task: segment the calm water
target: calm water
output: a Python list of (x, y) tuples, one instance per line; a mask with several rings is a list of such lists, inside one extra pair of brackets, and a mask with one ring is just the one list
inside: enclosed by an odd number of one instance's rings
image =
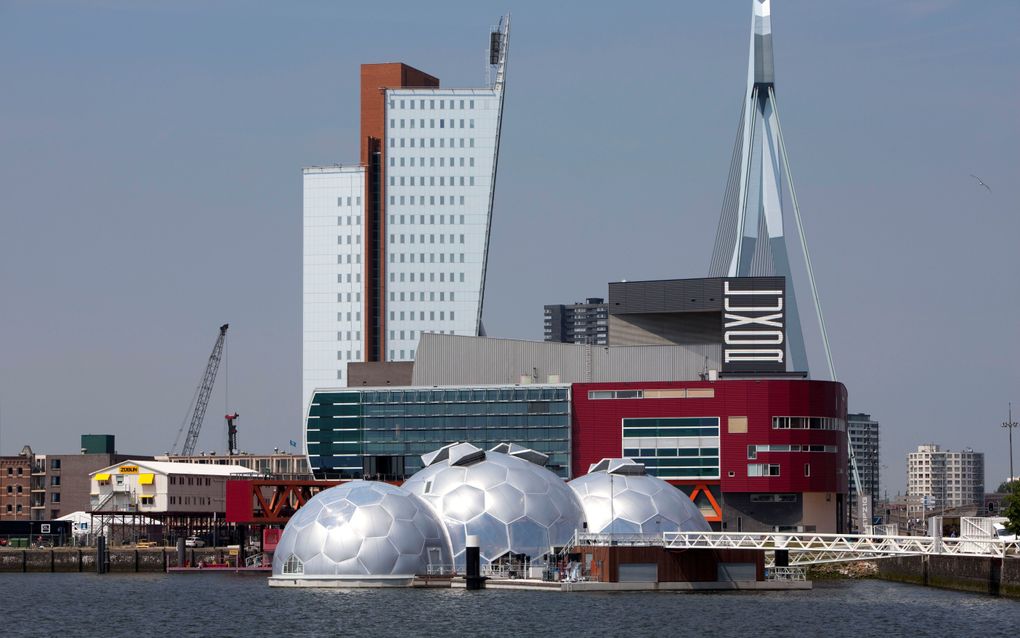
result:
[(821, 582), (810, 592), (599, 594), (515, 591), (413, 590), (323, 590), (269, 589), (263, 577), (223, 575), (0, 574), (0, 636), (220, 636), (443, 636), (469, 634), (491, 636), (554, 634), (558, 636), (680, 636), (722, 635), (871, 636), (1017, 636), (1020, 631), (1020, 602), (879, 581)]

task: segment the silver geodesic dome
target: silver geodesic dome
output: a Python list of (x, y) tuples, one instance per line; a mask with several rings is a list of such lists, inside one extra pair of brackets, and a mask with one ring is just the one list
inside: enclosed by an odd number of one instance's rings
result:
[(659, 478), (647, 475), (642, 464), (625, 459), (605, 459), (591, 466), (589, 473), (568, 482), (582, 503), (590, 532), (654, 534), (677, 531), (710, 531), (710, 527), (696, 505), (682, 491)]
[(352, 481), (320, 492), (298, 510), (286, 526), (274, 554), (272, 583), (309, 586), (333, 584), (409, 584), (412, 576), (440, 568), (450, 569), (453, 563), (449, 538), (440, 519), (425, 502), (400, 487), (380, 482)]
[(403, 487), (427, 500), (442, 516), (449, 532), (457, 567), (465, 566), (465, 541), (467, 535), (478, 535), (482, 563), (491, 562), (509, 552), (526, 555), (535, 560), (550, 552), (551, 547), (564, 545), (583, 524), (583, 513), (578, 499), (562, 479), (544, 467), (545, 455), (516, 445), (502, 444), (486, 452), (466, 442), (446, 446), (422, 457), (426, 466), (404, 483)]

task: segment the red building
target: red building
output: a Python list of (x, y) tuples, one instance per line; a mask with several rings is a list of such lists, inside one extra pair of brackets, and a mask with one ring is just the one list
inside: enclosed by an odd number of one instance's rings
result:
[(848, 487), (846, 440), (847, 392), (840, 382), (758, 378), (711, 381), (661, 382), (577, 383), (572, 388), (572, 475), (585, 475), (589, 466), (603, 458), (628, 456), (645, 464), (648, 471), (687, 491), (714, 525), (727, 531), (794, 530), (836, 532), (845, 529), (844, 506)]

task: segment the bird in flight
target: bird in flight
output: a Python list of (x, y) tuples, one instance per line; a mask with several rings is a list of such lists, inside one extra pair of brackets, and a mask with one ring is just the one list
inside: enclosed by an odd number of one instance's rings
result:
[(989, 186), (985, 183), (977, 176), (973, 174), (969, 175), (973, 178), (982, 186), (989, 192), (991, 192), (991, 190)]

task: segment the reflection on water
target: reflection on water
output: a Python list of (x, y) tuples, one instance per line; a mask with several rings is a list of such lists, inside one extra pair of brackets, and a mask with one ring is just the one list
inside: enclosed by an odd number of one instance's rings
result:
[(561, 636), (787, 635), (868, 636), (1016, 636), (1020, 625), (1020, 602), (977, 595), (876, 581), (819, 582), (812, 591), (756, 593), (572, 593), (519, 591), (409, 590), (329, 590), (268, 588), (263, 577), (220, 574), (180, 575), (0, 574), (0, 636), (141, 636), (143, 631), (169, 636), (307, 636), (366, 635), (369, 631), (384, 636), (504, 636), (554, 634)]

